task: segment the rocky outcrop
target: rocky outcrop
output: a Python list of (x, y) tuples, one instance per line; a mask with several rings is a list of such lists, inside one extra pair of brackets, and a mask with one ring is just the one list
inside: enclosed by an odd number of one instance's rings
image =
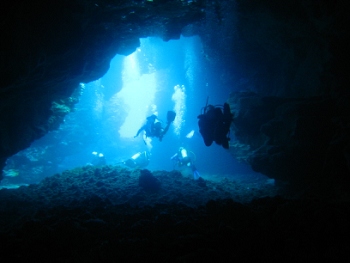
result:
[(267, 5), (255, 0), (250, 1), (238, 1), (237, 37), (241, 40), (236, 47), (237, 51), (230, 58), (240, 64), (237, 75), (243, 77), (234, 81), (235, 75), (227, 77), (236, 92), (232, 92), (229, 102), (236, 116), (233, 127), (236, 139), (231, 142), (231, 153), (250, 164), (254, 170), (281, 181), (288, 182), (299, 188), (316, 190), (325, 195), (341, 195), (343, 189), (348, 191), (350, 185), (349, 152), (350, 99), (348, 74), (344, 74), (343, 68), (349, 55), (344, 45), (350, 41), (344, 29), (347, 19), (347, 7), (339, 3), (305, 1), (283, 2), (272, 1)]
[(251, 92), (231, 93), (229, 101), (235, 116), (233, 128), (236, 141), (232, 140), (230, 147), (231, 152), (248, 162), (254, 170), (277, 180), (291, 183), (295, 186), (325, 191), (334, 193), (338, 191), (341, 185), (342, 190), (347, 190), (349, 183), (349, 166), (348, 161), (350, 141), (347, 117), (343, 115), (350, 110), (341, 107), (334, 99), (318, 97), (304, 99), (298, 98), (263, 97)]

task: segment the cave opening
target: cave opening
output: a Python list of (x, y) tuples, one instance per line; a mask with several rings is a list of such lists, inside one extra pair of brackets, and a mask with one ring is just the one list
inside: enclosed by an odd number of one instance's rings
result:
[[(240, 162), (218, 145), (206, 147), (198, 131), (197, 118), (208, 97), (211, 104), (224, 104), (232, 90), (218, 87), (217, 76), (210, 67), (203, 50), (200, 38), (196, 37), (182, 37), (178, 40), (172, 40), (165, 42), (158, 38), (148, 38), (140, 39), (141, 45), (129, 56), (116, 55), (111, 61), (109, 70), (101, 79), (88, 83), (81, 83), (78, 89), (80, 94), (79, 101), (75, 106), (74, 111), (68, 114), (59, 129), (50, 132), (42, 138), (32, 143), (31, 147), (20, 152), (8, 159), (4, 172), (6, 176), (2, 183), (3, 187), (9, 187), (40, 182), (44, 178), (79, 166), (94, 165), (94, 160), (98, 155), (103, 156), (106, 165), (124, 165), (126, 160), (140, 152), (147, 151), (151, 157), (146, 169), (171, 171), (175, 167), (169, 158), (182, 146), (189, 148), (203, 177), (207, 179), (220, 180), (224, 177), (241, 181), (246, 180), (272, 183), (264, 176), (254, 172), (247, 164)], [(145, 145), (141, 136), (133, 138), (149, 114), (156, 114), (161, 121), (165, 122), (167, 110), (175, 110), (177, 117), (162, 142), (152, 139)], [(233, 132), (230, 140), (235, 141)]]
[[(1, 62), (2, 74), (0, 104), (0, 162), (5, 171), (0, 176), (0, 223), (1, 257), (30, 261), (105, 262), (160, 262), (206, 261), (225, 262), (241, 259), (245, 261), (312, 261), (349, 262), (350, 182), (350, 100), (348, 67), (350, 38), (345, 26), (349, 24), (349, 6), (346, 1), (144, 0), (122, 1), (108, 0), (86, 1), (78, 0), (40, 1), (3, 1)], [(208, 98), (210, 104), (221, 105), (227, 100), (235, 116), (229, 151), (215, 144), (207, 148), (198, 132), (198, 115)], [(133, 138), (149, 114), (155, 113), (162, 122), (166, 120), (168, 110), (176, 111), (177, 117), (162, 141), (157, 140), (147, 141), (152, 147), (148, 148), (141, 137)], [(201, 177), (196, 179), (188, 170), (175, 168), (171, 159), (176, 151), (193, 158)], [(148, 166), (130, 168), (125, 161), (139, 158), (146, 149), (150, 153)], [(252, 172), (250, 167), (237, 160), (247, 160), (253, 169), (273, 179)], [(160, 38), (139, 39), (147, 36), (156, 36)], [(28, 149), (9, 157), (32, 144)]]

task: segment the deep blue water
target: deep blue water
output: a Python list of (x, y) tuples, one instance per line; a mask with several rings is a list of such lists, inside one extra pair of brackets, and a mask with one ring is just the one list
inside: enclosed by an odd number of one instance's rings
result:
[[(5, 177), (5, 182), (14, 183), (28, 183), (37, 182), (46, 177), (64, 170), (88, 164), (91, 160), (93, 151), (104, 154), (107, 163), (112, 165), (119, 164), (138, 152), (148, 150), (151, 154), (150, 162), (147, 168), (151, 170), (174, 170), (173, 162), (169, 158), (177, 151), (180, 146), (186, 147), (195, 159), (196, 167), (205, 178), (218, 175), (235, 178), (257, 178), (262, 175), (254, 173), (248, 165), (239, 162), (230, 155), (229, 151), (214, 143), (207, 148), (198, 132), (197, 118), (209, 97), (209, 103), (215, 105), (224, 104), (233, 88), (219, 86), (220, 77), (209, 64), (204, 54), (199, 37), (183, 38), (179, 40), (174, 40), (167, 42), (154, 38), (142, 39), (140, 48), (126, 61), (126, 57), (117, 55), (111, 62), (110, 70), (101, 79), (91, 83), (85, 83), (83, 92), (74, 112), (67, 115), (59, 130), (51, 132), (41, 139), (34, 142), (30, 148), (23, 151), (8, 160), (5, 170), (12, 170), (20, 172), (17, 177)], [(147, 148), (141, 137), (133, 138), (146, 117), (153, 112), (149, 104), (154, 104), (160, 120), (166, 122), (166, 111), (174, 109), (176, 102), (172, 99), (175, 85), (185, 86), (184, 100), (180, 102), (182, 114), (182, 123), (178, 130), (173, 124), (161, 143), (153, 138), (151, 150)], [(134, 88), (140, 84), (143, 90), (131, 93), (132, 101), (137, 103), (131, 107), (118, 97), (118, 93), (124, 87)], [(119, 135), (118, 126), (131, 114), (132, 110), (139, 110), (131, 121), (133, 128), (127, 129), (128, 138)], [(147, 97), (152, 91), (154, 97), (152, 101), (147, 104)], [(196, 131), (192, 139), (185, 136), (192, 130)]]

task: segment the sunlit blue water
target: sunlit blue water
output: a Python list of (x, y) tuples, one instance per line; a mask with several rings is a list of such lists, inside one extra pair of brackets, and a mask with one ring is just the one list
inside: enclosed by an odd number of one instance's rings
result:
[[(104, 77), (91, 83), (82, 84), (83, 92), (74, 112), (66, 116), (65, 121), (61, 126), (59, 130), (51, 132), (41, 139), (34, 142), (30, 148), (21, 152), (14, 157), (9, 159), (5, 168), (9, 175), (18, 173), (18, 176), (6, 177), (7, 182), (24, 183), (38, 182), (43, 178), (62, 171), (91, 163), (92, 153), (95, 151), (104, 155), (107, 164), (113, 165), (120, 164), (138, 152), (148, 150), (151, 155), (150, 162), (147, 168), (151, 170), (174, 170), (174, 164), (170, 159), (177, 151), (180, 146), (184, 146), (191, 152), (197, 168), (204, 178), (220, 176), (243, 178), (251, 178), (259, 175), (254, 173), (248, 165), (237, 162), (228, 151), (215, 144), (207, 148), (198, 132), (197, 117), (209, 96), (209, 104), (224, 104), (233, 88), (218, 86), (220, 76), (216, 76), (214, 71), (208, 64), (203, 53), (199, 37), (193, 37), (165, 42), (155, 38), (142, 39), (140, 48), (133, 54), (127, 57), (117, 55), (112, 61), (110, 69)], [(151, 147), (147, 147), (141, 136), (133, 138), (139, 128), (143, 123), (146, 117), (153, 113), (158, 115), (159, 120), (166, 122), (166, 114), (168, 110), (176, 110), (178, 117), (164, 137), (162, 142), (155, 138), (150, 143)], [(190, 138), (185, 137), (191, 130), (195, 131), (194, 136)]]

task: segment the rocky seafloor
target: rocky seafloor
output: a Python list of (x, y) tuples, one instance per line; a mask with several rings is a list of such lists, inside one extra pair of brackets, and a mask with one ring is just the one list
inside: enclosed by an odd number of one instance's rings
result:
[(317, 260), (337, 262), (348, 262), (350, 258), (350, 207), (348, 202), (328, 202), (313, 198), (304, 198), (292, 199), (280, 196), (279, 189), (272, 184), (261, 182), (241, 182), (226, 178), (219, 180), (194, 180), (177, 171), (165, 171), (131, 170), (116, 166), (93, 167), (85, 166), (46, 178), (39, 183), (12, 189), (0, 189), (0, 257), (3, 262), (15, 261), (58, 262), (183, 262), (214, 261), (218, 262), (239, 261), (310, 261)]

